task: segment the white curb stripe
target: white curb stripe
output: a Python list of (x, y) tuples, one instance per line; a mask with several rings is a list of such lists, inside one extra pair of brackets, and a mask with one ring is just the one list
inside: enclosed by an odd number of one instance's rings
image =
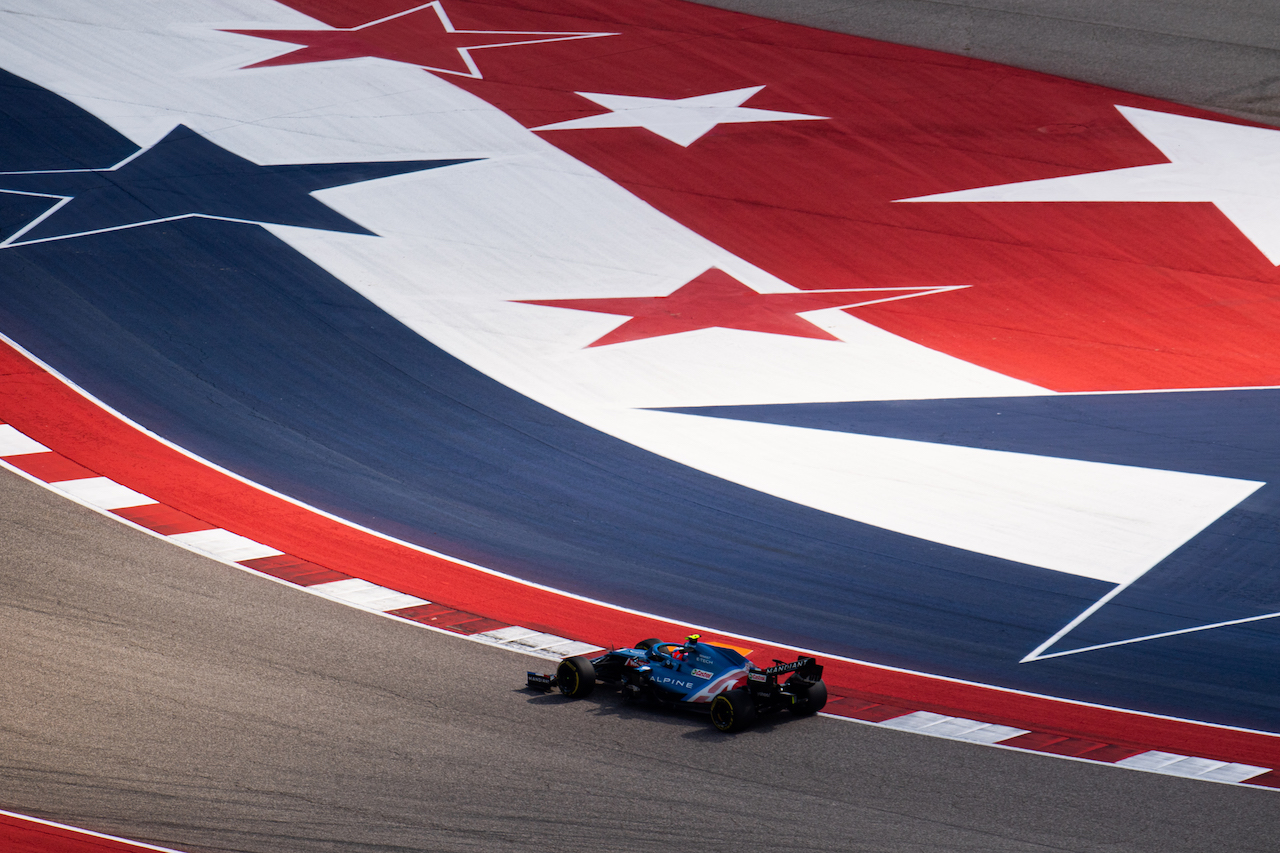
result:
[(965, 718), (951, 717), (934, 713), (920, 711), (883, 721), (878, 724), (882, 727), (910, 731), (978, 743), (993, 744), (1025, 734), (1029, 731), (1012, 727), (985, 723)]
[(341, 580), (313, 585), (305, 588), (329, 598), (361, 609), (384, 612), (427, 604), (429, 601), (410, 595), (401, 593), (357, 578)]
[(265, 557), (282, 555), (283, 552), (221, 528), (170, 535), (170, 539), (223, 560), (237, 562)]
[(472, 639), (512, 650), (553, 660), (584, 654), (601, 651), (601, 647), (571, 640), (556, 635), (539, 632), (519, 626), (511, 626), (472, 635)]
[(49, 452), (48, 448), (35, 441), (8, 424), (0, 424), (0, 457), (20, 455), (42, 452)]
[(1157, 751), (1148, 751), (1114, 763), (1119, 766), (1164, 774), (1215, 781), (1240, 782), (1269, 772), (1271, 768), (1259, 767), (1235, 763), (1229, 763)]
[(142, 494), (117, 483), (105, 477), (88, 478), (62, 481), (51, 483), (55, 488), (101, 509), (109, 510), (157, 504), (158, 502)]

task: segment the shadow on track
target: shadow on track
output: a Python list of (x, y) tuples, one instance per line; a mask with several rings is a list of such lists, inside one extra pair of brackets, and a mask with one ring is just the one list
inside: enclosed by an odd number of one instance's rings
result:
[(707, 743), (712, 746), (752, 732), (769, 733), (780, 727), (803, 722), (807, 718), (781, 712), (761, 717), (746, 730), (735, 734), (722, 733), (712, 726), (706, 714), (696, 710), (664, 705), (649, 701), (629, 701), (616, 691), (599, 688), (589, 696), (581, 699), (570, 699), (557, 693), (545, 693), (529, 688), (519, 688), (516, 692), (525, 696), (530, 705), (543, 710), (570, 704), (577, 704), (589, 707), (593, 716), (602, 719), (614, 718), (621, 720), (642, 722), (646, 720), (681, 731), (681, 737)]

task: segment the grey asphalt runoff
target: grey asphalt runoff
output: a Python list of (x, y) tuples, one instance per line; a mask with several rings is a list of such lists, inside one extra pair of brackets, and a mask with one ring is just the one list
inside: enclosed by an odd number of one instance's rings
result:
[(1226, 113), (1267, 124), (1280, 125), (1280, 5), (1270, 0), (939, 0), (696, 0), (702, 4), (803, 25), (1006, 64)]
[(1274, 851), (1280, 793), (1199, 782), (915, 735), (824, 717), (780, 717), (738, 736), (721, 735), (701, 716), (630, 706), (603, 690), (580, 702), (524, 690), (524, 672), (543, 662), (353, 609), (186, 551), (70, 502), (9, 472), (0, 471), (0, 669), (5, 679), (0, 708), (0, 807), (189, 851), (372, 853), (376, 851), (903, 851), (1108, 851)]

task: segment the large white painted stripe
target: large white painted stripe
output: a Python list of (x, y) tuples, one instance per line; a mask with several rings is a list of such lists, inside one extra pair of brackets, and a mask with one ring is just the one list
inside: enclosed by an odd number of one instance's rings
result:
[(631, 412), (625, 432), (617, 416), (613, 432), (668, 457), (754, 489), (897, 532), (1015, 561), (1120, 584), (1142, 574), (1195, 534), (1263, 485), (1259, 482), (810, 429), (653, 412)]
[(338, 601), (357, 607), (378, 612), (384, 612), (431, 603), (426, 600), (386, 588), (361, 579), (352, 578), (309, 586), (307, 589)]
[(1241, 782), (1270, 771), (1271, 768), (1260, 767), (1237, 763), (1230, 763), (1158, 751), (1149, 751), (1115, 762), (1119, 766), (1171, 775), (1208, 780), (1230, 782)]
[(472, 639), (552, 659), (558, 659), (600, 651), (600, 646), (574, 641), (552, 634), (543, 633), (519, 626), (510, 626), (472, 635)]
[(1117, 765), (1134, 769), (1153, 771), (1158, 771), (1169, 765), (1187, 758), (1189, 756), (1158, 751), (1148, 751), (1116, 762)]
[(143, 494), (119, 484), (105, 477), (95, 477), (61, 481), (50, 484), (55, 488), (83, 501), (99, 508), (109, 510), (155, 504), (159, 502)]
[(0, 457), (20, 455), (42, 452), (46, 452), (50, 449), (30, 438), (9, 424), (0, 424)]
[(214, 529), (170, 535), (170, 539), (201, 551), (217, 558), (231, 562), (281, 555), (283, 552), (223, 529)]
[(1264, 768), (1238, 763), (1227, 763), (1216, 769), (1200, 774), (1194, 778), (1204, 780), (1235, 783), (1243, 782), (1271, 771), (1271, 768)]
[(540, 636), (539, 632), (519, 626), (510, 626), (478, 634), (477, 638), (487, 639), (501, 643), (508, 643), (531, 637)]
[(881, 722), (880, 727), (897, 729), (986, 744), (996, 743), (1027, 733), (1028, 730), (986, 723), (969, 719), (952, 717), (929, 712), (919, 711)]
[(602, 651), (601, 646), (574, 641), (564, 641), (563, 643), (550, 646), (545, 648), (546, 651), (552, 652), (563, 657), (568, 657), (598, 653)]

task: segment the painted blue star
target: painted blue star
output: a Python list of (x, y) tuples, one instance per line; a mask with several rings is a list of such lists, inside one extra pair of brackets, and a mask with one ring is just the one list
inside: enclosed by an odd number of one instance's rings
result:
[(0, 173), (0, 191), (60, 200), (0, 244), (8, 247), (192, 217), (199, 217), (257, 224), (275, 224), (359, 234), (374, 234), (311, 196), (312, 191), (467, 162), (463, 159), (281, 165), (259, 165), (216, 145), (181, 124), (157, 143), (108, 168), (96, 169)]

